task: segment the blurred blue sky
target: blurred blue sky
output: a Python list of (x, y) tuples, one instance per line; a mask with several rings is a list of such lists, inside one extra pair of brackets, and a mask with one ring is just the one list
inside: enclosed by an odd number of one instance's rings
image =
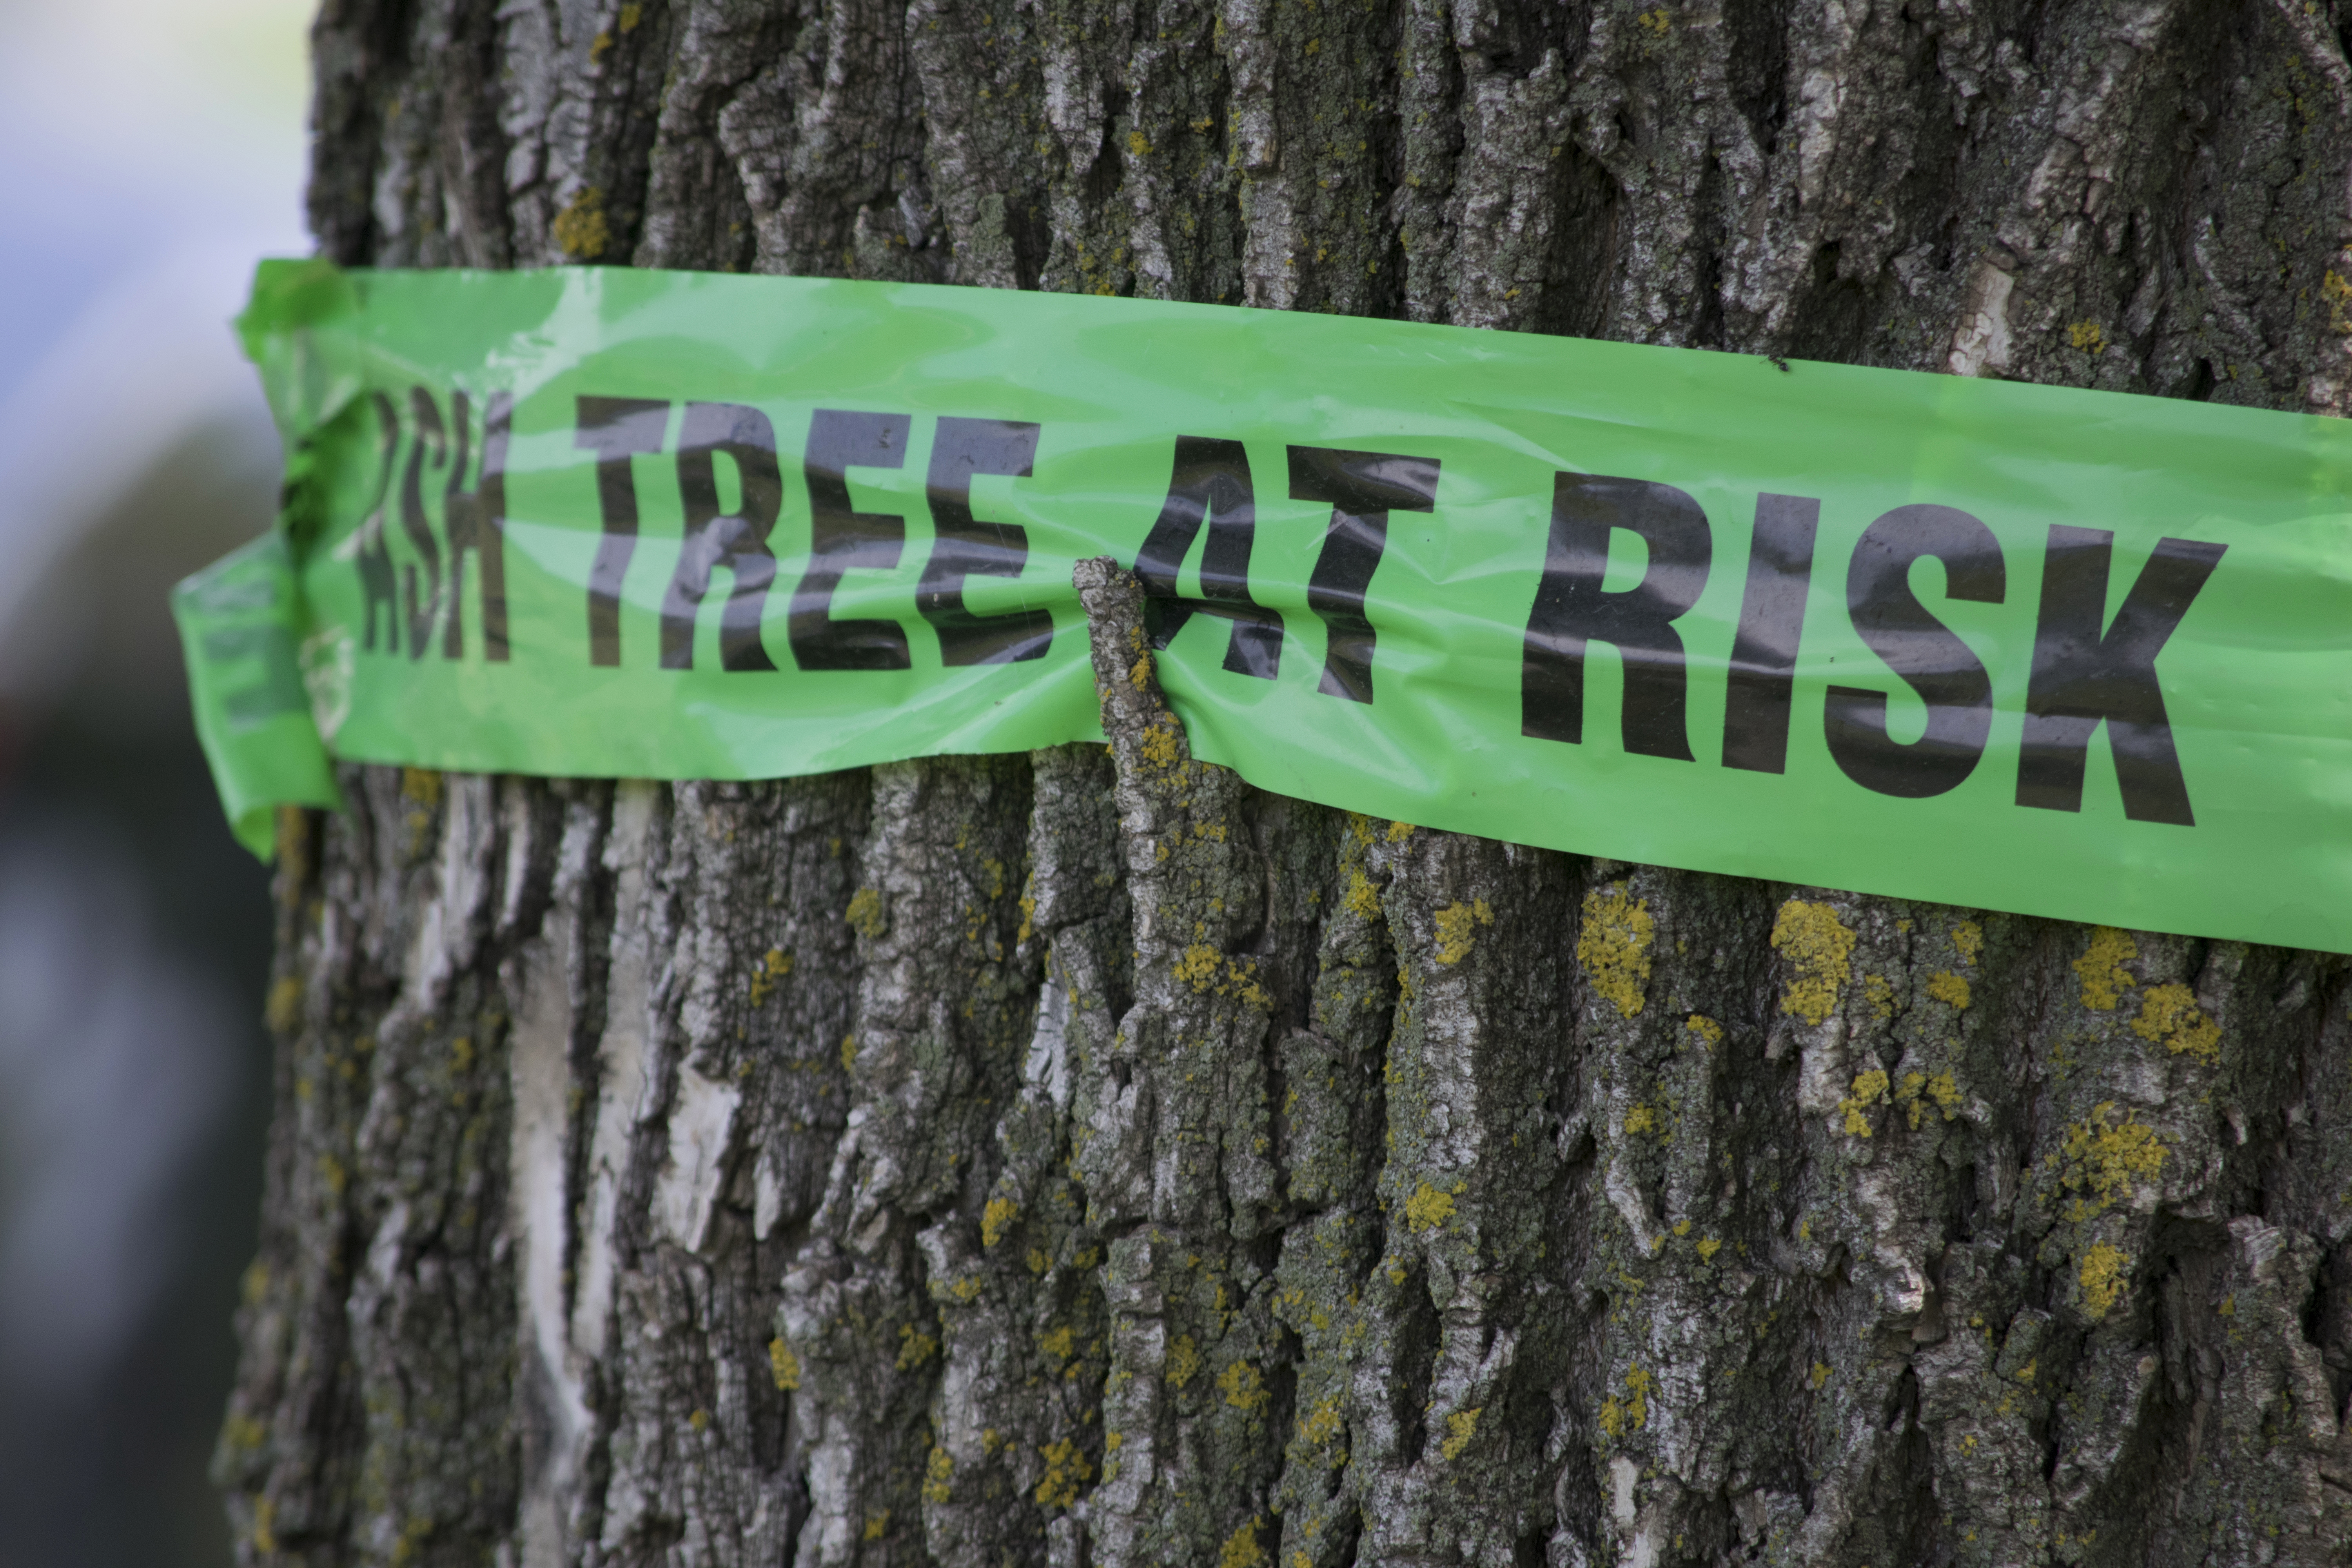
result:
[(79, 539), (173, 449), (205, 431), (225, 461), (249, 467), (265, 458), (271, 439), (260, 395), (227, 331), (258, 256), (307, 253), (300, 195), (306, 162), (308, 0), (76, 0), (71, 4), (0, 0), (0, 205), (10, 224), (0, 255), (0, 710), (38, 708), (69, 675), (76, 638), (26, 622), (41, 601), (62, 605), (75, 595), (54, 580)]
[(110, 293), (182, 253), (238, 247), (256, 254), (306, 251), (299, 197), (306, 142), (308, 0), (72, 0), (71, 5), (8, 0), (0, 14), (0, 208), (10, 215), (9, 242), (0, 249), (0, 397), (4, 397)]
[(268, 526), (279, 458), (263, 401), (229, 330), (258, 257), (308, 253), (300, 198), (306, 162), (310, 0), (0, 0), (0, 1561), (65, 1568), (226, 1565), (229, 1542), (204, 1472), (230, 1372), (236, 1278), (251, 1254), (268, 1089), (268, 1047), (258, 1024), (270, 923), (262, 872), (231, 845), (196, 752), (165, 595), (171, 581)]

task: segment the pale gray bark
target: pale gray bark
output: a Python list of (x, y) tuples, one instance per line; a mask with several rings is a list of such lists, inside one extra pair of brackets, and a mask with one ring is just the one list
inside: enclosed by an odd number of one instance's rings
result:
[[(1374, 822), (1260, 793), (1199, 763), (1120, 640), (1131, 605), (1102, 577), (1089, 587), (1114, 744), (752, 785), (565, 784), (351, 769), (349, 814), (286, 822), (270, 1195), (218, 1470), (249, 1560), (316, 1563), (2352, 1563), (2352, 971), (2340, 960), (1612, 864)], [(2341, 412), (2352, 270), (2352, 80), (2333, 3), (1799, 3), (1013, 4), (331, 0), (319, 27), (317, 231), (340, 259), (404, 267), (596, 260), (1121, 292), (1629, 338)]]

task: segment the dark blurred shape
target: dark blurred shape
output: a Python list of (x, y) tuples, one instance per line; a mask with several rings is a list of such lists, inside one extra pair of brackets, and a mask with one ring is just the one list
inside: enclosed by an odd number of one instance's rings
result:
[(0, 255), (0, 1568), (210, 1568), (231, 1561), (226, 1522), (205, 1478), (232, 1369), (231, 1315), (253, 1242), (269, 1074), (260, 1015), (270, 923), (266, 875), (228, 837), (193, 735), (165, 593), (173, 581), (263, 531), (272, 514), (278, 453), (261, 398), (228, 331), (257, 256), (306, 253), (300, 214), (310, 0), (76, 0), (0, 8), (0, 204), (12, 224)]
[(179, 651), (164, 600), (170, 583), (267, 525), (275, 488), (276, 444), (257, 406), (199, 417), (108, 503), (62, 528), (64, 539), (0, 637), (0, 1561), (49, 1565), (224, 1564), (230, 1561), (226, 1524), (204, 1475), (233, 1368), (230, 1319), (252, 1243), (268, 1098), (268, 1043), (259, 1023), (271, 935), (266, 872), (229, 839), (188, 719)]

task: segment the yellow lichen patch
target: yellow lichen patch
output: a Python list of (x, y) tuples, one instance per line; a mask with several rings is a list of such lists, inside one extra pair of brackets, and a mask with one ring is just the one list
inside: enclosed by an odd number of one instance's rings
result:
[(438, 805), (443, 798), (444, 782), (441, 773), (433, 770), (404, 766), (402, 773), (401, 793), (404, 799), (430, 809)]
[(1000, 1242), (1019, 1214), (1019, 1205), (1015, 1200), (1006, 1197), (991, 1198), (984, 1206), (982, 1226), (982, 1236), (984, 1247), (992, 1247)]
[(1256, 1367), (1244, 1361), (1235, 1361), (1217, 1378), (1217, 1386), (1228, 1405), (1252, 1413), (1257, 1412), (1267, 1404), (1271, 1397)]
[(1386, 840), (1391, 843), (1400, 842), (1409, 838), (1415, 830), (1414, 825), (1399, 821), (1391, 821), (1386, 834)]
[(1067, 1509), (1076, 1502), (1080, 1487), (1092, 1478), (1092, 1468), (1074, 1440), (1065, 1439), (1044, 1446), (1039, 1451), (1045, 1463), (1045, 1470), (1034, 1495), (1037, 1502), (1045, 1507)]
[(2123, 1250), (2104, 1241), (2096, 1242), (2084, 1252), (2077, 1271), (2084, 1306), (2092, 1321), (2102, 1319), (2120, 1297), (2128, 1283), (2131, 1259)]
[(839, 1054), (842, 1067), (845, 1072), (854, 1068), (857, 1051), (856, 1037), (854, 1034), (845, 1036), (841, 1044)]
[(1723, 1245), (1719, 1239), (1712, 1237), (1703, 1237), (1696, 1245), (1696, 1249), (1704, 1262), (1711, 1262)]
[(954, 1468), (952, 1458), (946, 1449), (935, 1444), (930, 1449), (926, 1467), (926, 1475), (921, 1489), (923, 1501), (935, 1505), (946, 1503), (950, 1500), (951, 1479)]
[(2102, 352), (2105, 345), (2104, 327), (2098, 322), (2090, 319), (2071, 323), (2067, 329), (2072, 345), (2075, 348), (2095, 355)]
[(252, 1543), (257, 1552), (265, 1555), (275, 1554), (278, 1549), (273, 1529), (275, 1506), (274, 1500), (265, 1496), (256, 1499), (253, 1517)]
[(1016, 933), (1016, 944), (1025, 943), (1034, 932), (1034, 919), (1037, 902), (1034, 896), (1025, 894), (1018, 900), (1024, 917)]
[[(2331, 268), (2325, 272), (2319, 291), (2328, 309), (2330, 331), (2340, 335), (2352, 335), (2352, 310), (2347, 310), (2347, 304), (2352, 304), (2352, 283)], [(2232, 368), (2230, 373), (2233, 378), (2236, 372)]]
[(1146, 652), (1139, 655), (1129, 671), (1129, 679), (1131, 686), (1139, 691), (1145, 689), (1151, 678), (1152, 667), (1150, 654)]
[(1257, 1568), (1266, 1558), (1257, 1538), (1264, 1516), (1256, 1516), (1235, 1530), (1223, 1542), (1221, 1552), (1219, 1568)]
[(1198, 1373), (1201, 1359), (1197, 1344), (1192, 1336), (1186, 1335), (1178, 1338), (1170, 1347), (1166, 1363), (1165, 1378), (1170, 1386), (1181, 1391)]
[(610, 240), (610, 229), (604, 205), (604, 194), (599, 186), (588, 186), (582, 189), (552, 223), (552, 236), (566, 257), (576, 261), (594, 260), (603, 255)]
[(267, 1439), (268, 1430), (262, 1422), (250, 1416), (233, 1412), (224, 1422), (222, 1436), (223, 1444), (234, 1452), (247, 1453), (259, 1448)]
[(1272, 1010), (1273, 997), (1256, 979), (1256, 960), (1228, 961), (1205, 942), (1195, 942), (1185, 950), (1172, 969), (1174, 978), (1198, 993), (1234, 997), (1265, 1010)]
[(1423, 1232), (1434, 1230), (1452, 1217), (1455, 1208), (1454, 1197), (1423, 1181), (1408, 1198), (1405, 1208), (1407, 1223), (1412, 1229)]
[(1215, 980), (1222, 966), (1222, 958), (1215, 949), (1205, 943), (1196, 943), (1187, 948), (1174, 968), (1174, 979), (1188, 985), (1197, 992), (1207, 992)]
[(1297, 1423), (1297, 1442), (1302, 1446), (1318, 1447), (1328, 1447), (1343, 1430), (1344, 1423), (1336, 1399), (1325, 1399)]
[(760, 1006), (773, 994), (780, 981), (791, 973), (794, 964), (793, 956), (778, 948), (771, 948), (753, 973), (750, 993), (750, 1005), (755, 1007)]
[(1071, 1326), (1064, 1325), (1038, 1336), (1038, 1346), (1058, 1367), (1071, 1360), (1075, 1353), (1075, 1331)]
[(265, 1023), (271, 1031), (281, 1034), (291, 1032), (299, 1021), (304, 991), (302, 981), (298, 976), (285, 975), (274, 982), (268, 993), (265, 1009)]
[(1884, 1023), (1891, 1020), (1895, 1013), (1893, 986), (1884, 976), (1874, 973), (1864, 976), (1863, 985), (1865, 1003), (1874, 1022)]
[(1782, 1011), (1811, 1025), (1821, 1025), (1836, 1007), (1842, 985), (1851, 977), (1850, 962), (1857, 934), (1842, 922), (1831, 904), (1790, 900), (1778, 910), (1770, 944), (1789, 960), (1792, 972), (1781, 998)]
[(642, 21), (642, 7), (639, 4), (630, 3), (622, 5), (618, 13), (617, 30), (625, 36), (633, 31)]
[(880, 1541), (887, 1532), (891, 1511), (886, 1509), (868, 1515), (864, 1522), (863, 1538), (866, 1541)]
[(1179, 763), (1181, 752), (1174, 721), (1171, 717), (1161, 716), (1148, 724), (1139, 741), (1139, 752), (1145, 762), (1160, 768), (1171, 768)]
[(1441, 1456), (1447, 1460), (1456, 1459), (1474, 1437), (1483, 1406), (1451, 1413), (1447, 1418), (1448, 1436), (1441, 1442)]
[(2151, 988), (2145, 996), (2139, 1016), (2132, 1023), (2133, 1031), (2146, 1039), (2165, 1044), (2174, 1055), (2186, 1054), (2209, 1066), (2219, 1062), (2221, 1032), (2218, 1024), (2198, 1007), (2192, 992), (2185, 984), (2168, 984)]
[(1927, 1074), (1914, 1071), (1905, 1075), (1897, 1083), (1894, 1097), (1896, 1104), (1906, 1110), (1909, 1126), (1915, 1131), (1920, 1126), (1924, 1109), (1920, 1097), (1927, 1081)]
[(690, 1413), (688, 1419), (689, 1426), (695, 1431), (699, 1432), (706, 1430), (709, 1424), (709, 1416), (707, 1410), (699, 1407)]
[(1926, 989), (1929, 996), (1950, 1005), (1957, 1010), (1966, 1010), (1970, 1005), (1970, 989), (1967, 981), (1955, 973), (1939, 971), (1931, 975), (1927, 983)]
[(1457, 963), (1472, 951), (1475, 942), (1474, 925), (1491, 926), (1494, 922), (1493, 911), (1486, 900), (1479, 899), (1468, 903), (1456, 902), (1437, 910), (1434, 916), (1436, 940), (1435, 962), (1444, 966)]
[(1820, 1390), (1832, 1374), (1832, 1369), (1825, 1363), (1817, 1361), (1811, 1369), (1810, 1381), (1811, 1388), (1816, 1391)]
[(2352, 335), (2352, 310), (2347, 310), (2347, 305), (2352, 305), (2352, 284), (2331, 268), (2325, 272), (2319, 292), (2329, 309), (2329, 330), (2342, 335)]
[(1853, 1078), (1849, 1095), (1840, 1101), (1837, 1110), (1842, 1115), (1842, 1130), (1849, 1135), (1869, 1138), (1874, 1134), (1866, 1112), (1871, 1105), (1884, 1101), (1887, 1097), (1890, 1079), (1885, 1070), (1873, 1068)]
[(2089, 1009), (2105, 1011), (2117, 1007), (2121, 990), (2134, 985), (2133, 978), (2121, 968), (2124, 963), (2138, 956), (2137, 945), (2127, 933), (2116, 928), (2102, 926), (2095, 928), (2084, 954), (2072, 964), (2079, 978), (2084, 1004)]
[(1349, 884), (1342, 901), (1346, 910), (1368, 920), (1378, 918), (1381, 912), (1378, 891), (1360, 868), (1350, 868)]
[(1049, 1269), (1051, 1259), (1042, 1248), (1033, 1247), (1028, 1250), (1025, 1260), (1026, 1266), (1033, 1275), (1041, 1276)]
[(1905, 1074), (1895, 1090), (1895, 1101), (1906, 1110), (1909, 1126), (1916, 1131), (1921, 1124), (1927, 1103), (1931, 1100), (1941, 1109), (1943, 1119), (1948, 1121), (1953, 1119), (1960, 1098), (1953, 1073), (1948, 1069), (1932, 1077), (1916, 1070)]
[(1628, 1135), (1654, 1134), (1660, 1131), (1658, 1114), (1654, 1108), (1645, 1103), (1637, 1103), (1627, 1110), (1623, 1124), (1624, 1131)]
[(2067, 1217), (2079, 1223), (2128, 1196), (2135, 1183), (2156, 1181), (2168, 1151), (2154, 1130), (2126, 1116), (2118, 1121), (2112, 1101), (2100, 1103), (2084, 1121), (2068, 1127), (2062, 1145), (2066, 1166), (2063, 1179), (2067, 1189), (2091, 1194), (2074, 1203)]
[(872, 940), (879, 939), (887, 929), (887, 920), (881, 893), (873, 888), (861, 888), (853, 896), (847, 907), (845, 917), (847, 924), (859, 934)]
[(1975, 965), (1980, 958), (1983, 943), (1983, 932), (1981, 927), (1973, 921), (1963, 920), (1956, 924), (1951, 933), (1951, 939), (1955, 949), (1963, 963)]
[(1646, 1426), (1648, 1394), (1654, 1385), (1651, 1373), (1638, 1365), (1629, 1367), (1624, 1378), (1626, 1395), (1622, 1401), (1613, 1394), (1605, 1399), (1599, 1416), (1599, 1422), (1606, 1436), (1614, 1440), (1629, 1431), (1639, 1430)]
[(906, 1371), (920, 1366), (938, 1352), (938, 1341), (913, 1323), (903, 1325), (900, 1331), (901, 1342), (896, 1363), (898, 1370)]
[(1642, 1012), (1652, 965), (1648, 953), (1654, 936), (1654, 921), (1643, 900), (1633, 900), (1622, 883), (1588, 892), (1584, 900), (1576, 957), (1600, 994), (1611, 1002), (1623, 1017), (1633, 1018)]
[(772, 1372), (776, 1387), (782, 1391), (796, 1391), (801, 1385), (801, 1368), (797, 1356), (779, 1335), (771, 1341), (768, 1348)]
[(1692, 1033), (1699, 1037), (1704, 1046), (1710, 1050), (1719, 1046), (1724, 1038), (1724, 1027), (1717, 1021), (1698, 1014), (1691, 1014), (1686, 1021), (1686, 1026)]
[(1233, 995), (1263, 1010), (1271, 1012), (1274, 1005), (1272, 995), (1255, 978), (1256, 960), (1251, 959), (1238, 962), (1229, 962), (1224, 983), (1219, 988), (1219, 994)]

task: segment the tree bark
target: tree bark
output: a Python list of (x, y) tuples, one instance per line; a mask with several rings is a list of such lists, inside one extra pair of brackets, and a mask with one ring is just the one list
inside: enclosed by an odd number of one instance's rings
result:
[[(2342, 959), (1616, 864), (1347, 816), (1192, 763), (1150, 679), (1109, 681), (1112, 743), (754, 784), (572, 783), (347, 768), (348, 813), (285, 818), (278, 873), (278, 1115), (219, 1474), (247, 1562), (319, 1564), (988, 1563), (2352, 1563), (2352, 972)], [(330, 0), (318, 26), (314, 226), (328, 255), (382, 267), (646, 264), (1138, 294), (1778, 353), (2341, 413), (2352, 337), (2352, 82), (2334, 0), (1826, 0), (987, 4), (872, 0)], [(1087, 590), (1106, 660), (1132, 603), (1099, 572)]]

